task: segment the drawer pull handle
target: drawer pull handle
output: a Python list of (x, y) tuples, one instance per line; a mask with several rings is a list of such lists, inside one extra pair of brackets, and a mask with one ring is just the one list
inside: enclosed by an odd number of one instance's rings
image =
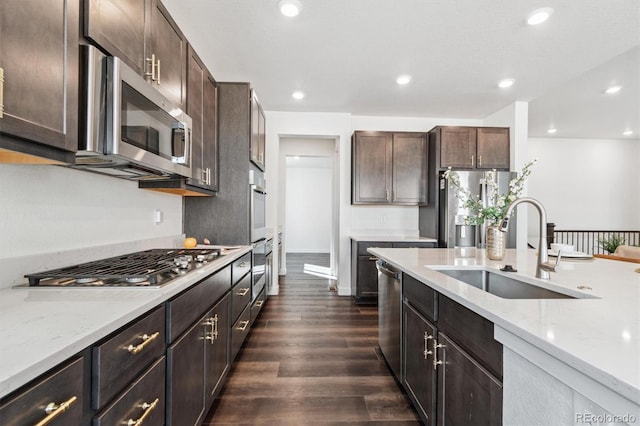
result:
[(247, 295), (247, 294), (250, 290), (250, 288), (241, 288), (236, 294), (239, 296), (243, 296)]
[(377, 261), (378, 259), (378, 257), (372, 256), (373, 257), (369, 257), (368, 260), (371, 261)]
[(246, 268), (250, 266), (250, 262), (246, 261), (239, 263), (238, 267), (242, 268)]
[(34, 426), (44, 426), (50, 423), (56, 418), (69, 409), (72, 404), (77, 400), (77, 396), (72, 396), (70, 399), (58, 405), (52, 402), (47, 405), (44, 409), (44, 411), (48, 415)]
[(153, 341), (160, 336), (160, 332), (156, 332), (150, 335), (144, 334), (139, 338), (143, 339), (143, 342), (135, 346), (131, 343), (126, 349), (128, 352), (134, 355), (140, 352)]
[(141, 417), (136, 420), (130, 419), (125, 423), (128, 426), (140, 426), (157, 406), (159, 402), (158, 397), (151, 403), (144, 403), (139, 406), (144, 410), (144, 412)]
[(445, 345), (437, 343), (437, 340), (434, 340), (433, 347), (433, 351), (434, 357), (433, 364), (434, 370), (436, 370), (438, 365), (441, 365), (445, 363), (441, 360), (437, 360), (437, 349), (441, 348), (445, 348)]
[(262, 306), (264, 302), (265, 301), (259, 300), (261, 301), (256, 302), (255, 306), (259, 308), (262, 307)]
[(433, 339), (433, 336), (428, 334), (429, 333), (425, 331), (424, 336), (424, 352), (423, 350), (424, 359), (426, 360), (428, 359), (428, 355), (433, 354), (433, 351), (428, 349), (428, 341), (431, 339)]
[(205, 326), (210, 326), (211, 328), (211, 332), (206, 335), (206, 340), (210, 340), (213, 345), (213, 342), (217, 340), (218, 336), (218, 314), (215, 314), (215, 316), (210, 318), (205, 322)]
[(244, 320), (246, 321), (240, 321), (237, 329), (241, 331), (245, 331), (250, 321), (248, 320)]

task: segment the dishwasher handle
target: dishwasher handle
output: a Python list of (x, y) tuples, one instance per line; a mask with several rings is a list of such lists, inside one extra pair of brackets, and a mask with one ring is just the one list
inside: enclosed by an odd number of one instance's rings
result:
[(399, 271), (395, 271), (389, 268), (389, 265), (385, 262), (379, 259), (376, 263), (376, 267), (379, 272), (388, 276), (394, 279), (400, 280), (400, 273)]

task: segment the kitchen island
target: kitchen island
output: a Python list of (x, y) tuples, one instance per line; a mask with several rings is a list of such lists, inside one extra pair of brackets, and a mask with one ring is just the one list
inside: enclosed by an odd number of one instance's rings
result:
[[(632, 424), (640, 422), (640, 275), (635, 264), (601, 259), (579, 260), (562, 260), (548, 281), (535, 279), (536, 255), (533, 250), (509, 250), (501, 262), (487, 260), (484, 251), (479, 249), (470, 257), (462, 257), (457, 249), (412, 249), (370, 248), (369, 252), (425, 285), (493, 323), (495, 340), (503, 345), (503, 424), (570, 424), (586, 422), (586, 414), (609, 415), (608, 419)], [(496, 296), (444, 274), (438, 270), (467, 269), (483, 269), (497, 272), (504, 264), (510, 264), (519, 271), (510, 276), (575, 298), (553, 299), (509, 299)]]

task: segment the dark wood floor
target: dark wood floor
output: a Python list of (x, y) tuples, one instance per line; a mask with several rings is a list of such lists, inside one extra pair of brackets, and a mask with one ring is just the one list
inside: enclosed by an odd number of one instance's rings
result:
[(304, 262), (328, 267), (328, 255), (287, 254), (287, 275), (280, 278), (280, 295), (270, 297), (236, 361), (225, 386), (204, 423), (205, 425), (234, 424), (254, 425), (258, 424), (299, 425), (319, 424), (378, 425), (419, 425), (416, 415), (377, 351), (377, 308), (354, 306), (350, 297), (340, 297), (328, 290), (330, 282), (326, 279), (302, 273)]

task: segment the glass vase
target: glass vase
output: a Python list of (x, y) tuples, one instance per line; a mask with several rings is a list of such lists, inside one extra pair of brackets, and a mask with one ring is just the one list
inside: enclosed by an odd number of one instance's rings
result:
[(505, 254), (506, 238), (506, 233), (500, 231), (499, 225), (489, 225), (486, 229), (486, 254), (488, 259), (493, 260), (502, 260)]

